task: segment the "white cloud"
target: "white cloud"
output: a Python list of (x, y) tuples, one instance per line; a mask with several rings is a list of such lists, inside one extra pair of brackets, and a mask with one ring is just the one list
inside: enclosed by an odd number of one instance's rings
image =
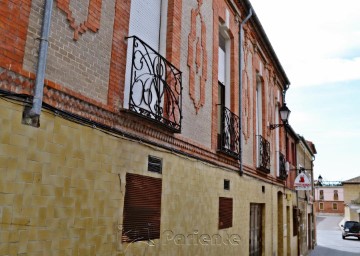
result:
[(360, 57), (352, 59), (328, 58), (310, 58), (306, 60), (299, 61), (296, 66), (292, 66), (288, 69), (287, 74), (290, 78), (290, 80), (298, 86), (309, 86), (343, 81), (356, 80), (360, 80)]
[(354, 80), (360, 79), (360, 0), (343, 0), (340, 5), (339, 2), (334, 0), (304, 0), (300, 1), (282, 0), (250, 0), (267, 34), (274, 49), (288, 76), (291, 83), (301, 86), (310, 85), (314, 85), (331, 82)]

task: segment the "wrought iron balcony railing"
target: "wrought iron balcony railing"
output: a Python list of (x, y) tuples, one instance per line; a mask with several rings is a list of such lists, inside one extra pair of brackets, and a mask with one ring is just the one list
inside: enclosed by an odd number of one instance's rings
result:
[(164, 126), (175, 132), (181, 132), (182, 108), (181, 104), (182, 100), (182, 72), (179, 70), (147, 44), (136, 36), (126, 38), (132, 40), (131, 70), (130, 81), (129, 106), (129, 110), (148, 119)]
[(284, 155), (281, 153), (279, 153), (279, 177), (277, 177), (283, 180), (285, 180), (287, 177), (287, 175), (285, 167), (286, 160)]
[(239, 118), (236, 114), (232, 113), (229, 109), (224, 106), (220, 105), (221, 117), (221, 127), (219, 145), (219, 150), (227, 154), (237, 158), (238, 157), (240, 152), (239, 135)]
[(261, 171), (266, 173), (270, 173), (270, 143), (264, 138), (260, 135), (257, 135), (258, 145), (258, 164), (257, 168)]

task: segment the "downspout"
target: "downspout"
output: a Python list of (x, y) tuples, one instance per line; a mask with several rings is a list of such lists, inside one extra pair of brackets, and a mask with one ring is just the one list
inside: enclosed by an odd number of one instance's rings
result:
[(312, 206), (312, 215), (311, 213), (312, 219), (312, 234), (311, 249), (314, 250), (316, 243), (316, 223), (315, 206), (314, 202), (315, 200), (314, 182), (314, 177), (313, 173), (314, 169), (313, 166), (314, 168), (315, 155), (312, 156), (311, 165), (311, 173), (312, 191), (312, 195), (313, 199)]
[(242, 129), (242, 60), (243, 54), (242, 47), (243, 27), (245, 23), (249, 20), (252, 15), (252, 7), (251, 9), (250, 7), (248, 16), (240, 23), (239, 40), (239, 143), (240, 149), (239, 156), (240, 168), (239, 173), (241, 177), (243, 174), (243, 150)]
[(31, 108), (24, 111), (25, 117), (31, 119), (26, 121), (25, 123), (39, 127), (39, 119), (41, 112), (43, 97), (44, 81), (47, 56), (48, 44), (48, 40), (50, 29), (51, 16), (53, 3), (53, 0), (45, 0), (44, 13), (40, 40), (38, 61), (35, 84), (35, 88), (33, 100), (33, 104)]

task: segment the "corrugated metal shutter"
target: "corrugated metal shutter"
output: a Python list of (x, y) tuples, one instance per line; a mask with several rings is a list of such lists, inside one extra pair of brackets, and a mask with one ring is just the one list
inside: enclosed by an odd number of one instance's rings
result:
[(126, 189), (125, 196), (123, 220), (122, 241), (126, 242), (156, 239), (160, 238), (161, 201), (162, 185), (162, 179), (150, 177), (140, 175), (127, 173), (126, 176)]
[(233, 199), (231, 198), (219, 197), (219, 229), (222, 229), (232, 227), (233, 209)]

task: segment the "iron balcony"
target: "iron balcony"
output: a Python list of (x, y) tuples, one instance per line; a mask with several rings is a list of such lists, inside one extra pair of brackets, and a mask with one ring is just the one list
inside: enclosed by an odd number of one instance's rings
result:
[(229, 109), (224, 106), (220, 106), (221, 110), (221, 130), (219, 136), (219, 141), (218, 146), (220, 151), (229, 155), (233, 157), (238, 158), (239, 154), (240, 154), (239, 135), (239, 118), (236, 114), (232, 113)]
[(284, 154), (283, 155), (280, 151), (279, 156), (279, 176), (278, 178), (282, 180), (286, 180), (287, 176), (287, 174), (285, 166), (286, 160)]
[(163, 126), (174, 132), (181, 132), (182, 108), (182, 72), (168, 61), (155, 50), (139, 38), (135, 36), (126, 38), (132, 43), (131, 61), (130, 82), (129, 105), (129, 110), (134, 113)]
[(265, 138), (260, 135), (257, 135), (258, 139), (258, 169), (263, 172), (266, 173), (270, 173), (270, 142), (268, 142)]

